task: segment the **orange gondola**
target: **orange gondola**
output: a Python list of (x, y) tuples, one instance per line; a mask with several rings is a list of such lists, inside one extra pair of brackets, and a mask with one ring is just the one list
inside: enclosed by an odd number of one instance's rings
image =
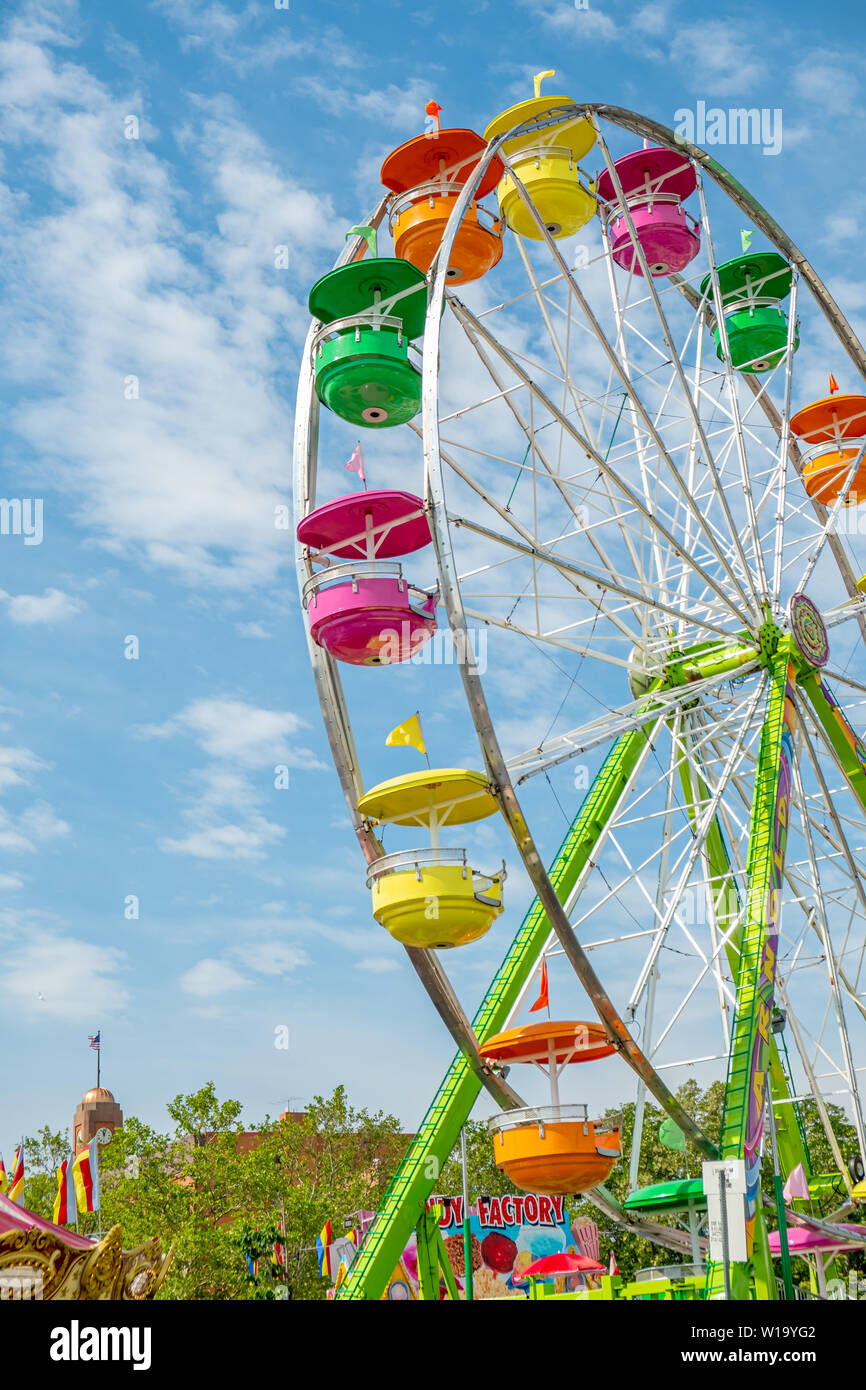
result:
[[(808, 494), (825, 505), (832, 506), (839, 499), (854, 464), (866, 440), (866, 396), (853, 394), (839, 395), (831, 394), (804, 407), (791, 418), (791, 431), (803, 441), (804, 457), (803, 481)], [(866, 459), (861, 459), (848, 486), (843, 505), (856, 505), (866, 500)]]
[(621, 1131), (615, 1124), (589, 1121), (586, 1105), (560, 1105), (557, 1079), (565, 1066), (610, 1056), (616, 1049), (600, 1023), (545, 1021), (513, 1029), (485, 1040), (480, 1049), (483, 1059), (495, 1065), (531, 1063), (547, 1073), (550, 1082), (551, 1104), (504, 1112), (487, 1122), (494, 1137), (496, 1164), (517, 1186), (526, 1191), (569, 1194), (582, 1192), (606, 1180), (621, 1154)]
[[(394, 150), (383, 163), (380, 180), (394, 195), (390, 210), (390, 225), (397, 257), (411, 262), (426, 273), (431, 266), (461, 189), (473, 172), (485, 148), (485, 139), (470, 129), (446, 129), (421, 134)], [(446, 274), (449, 281), (468, 282), (482, 277), (500, 260), (502, 253), (502, 222), (478, 202), (497, 185), (504, 171), (500, 158), (491, 159), (453, 241)]]

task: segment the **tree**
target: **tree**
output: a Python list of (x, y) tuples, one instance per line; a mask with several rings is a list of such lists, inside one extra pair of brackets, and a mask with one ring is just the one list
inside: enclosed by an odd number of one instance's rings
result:
[(70, 1144), (69, 1131), (53, 1132), (46, 1126), (34, 1137), (24, 1139), (25, 1184), (21, 1200), (23, 1205), (38, 1215), (51, 1220), (56, 1189), (56, 1171), (70, 1154)]
[[(376, 1209), (407, 1143), (394, 1116), (352, 1108), (341, 1086), (329, 1098), (316, 1097), (304, 1117), (283, 1122), (267, 1118), (254, 1129), (256, 1143), (242, 1139), (241, 1106), (236, 1100), (220, 1101), (211, 1082), (196, 1092), (177, 1096), (167, 1106), (174, 1132), (158, 1132), (131, 1116), (100, 1154), (101, 1228), (120, 1222), (127, 1249), (158, 1234), (165, 1246), (176, 1241), (176, 1257), (160, 1299), (235, 1300), (268, 1297), (267, 1270), (279, 1220), (284, 1221), (285, 1279), (290, 1298), (323, 1299), (329, 1283), (318, 1274), (315, 1239), (329, 1218), (336, 1237), (357, 1209)], [(260, 1260), (261, 1280), (250, 1280), (247, 1254)], [(96, 1232), (98, 1217), (92, 1213), (80, 1218), (80, 1230)]]

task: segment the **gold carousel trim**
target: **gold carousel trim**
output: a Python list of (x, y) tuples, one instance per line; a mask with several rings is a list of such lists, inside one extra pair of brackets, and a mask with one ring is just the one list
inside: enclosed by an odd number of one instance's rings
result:
[[(160, 1240), (155, 1237), (129, 1251), (123, 1251), (120, 1224), (115, 1224), (103, 1237), (84, 1246), (71, 1245), (63, 1238), (69, 1233), (44, 1221), (39, 1227), (35, 1225), (7, 1231), (0, 1236), (0, 1299), (21, 1299), (108, 1301), (146, 1301), (152, 1299), (165, 1280), (174, 1259), (175, 1245), (163, 1254)], [(19, 1210), (24, 1220), (30, 1214), (23, 1208)]]

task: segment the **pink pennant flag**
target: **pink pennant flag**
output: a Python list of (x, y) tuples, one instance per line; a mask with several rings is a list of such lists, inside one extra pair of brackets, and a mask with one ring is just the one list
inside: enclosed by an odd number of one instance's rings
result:
[(361, 449), (360, 443), (356, 443), (350, 458), (345, 465), (346, 469), (355, 473), (359, 476), (362, 482), (366, 481), (364, 465), (364, 461)]
[(808, 1199), (810, 1194), (807, 1179), (801, 1162), (791, 1172), (788, 1179), (783, 1188), (783, 1195), (786, 1202), (790, 1202), (794, 1199)]
[(611, 1250), (609, 1261), (609, 1274), (612, 1278), (619, 1274), (619, 1269), (613, 1250)]

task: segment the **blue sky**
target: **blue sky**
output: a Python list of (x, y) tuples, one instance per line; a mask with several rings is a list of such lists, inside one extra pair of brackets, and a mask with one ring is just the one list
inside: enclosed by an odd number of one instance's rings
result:
[[(530, 92), (533, 72), (556, 67), (554, 90), (632, 108), (672, 125), (676, 109), (697, 104), (782, 108), (785, 140), (777, 157), (748, 145), (716, 151), (808, 254), (863, 337), (866, 290), (860, 230), (866, 204), (862, 149), (866, 19), (855, 3), (827, 11), (802, 1), (756, 5), (600, 0), (581, 12), (563, 0), (435, 4), (228, 3), (159, 0), (134, 6), (9, 4), (0, 45), (0, 276), (0, 390), (4, 497), (44, 499), (42, 544), (0, 536), (0, 896), (0, 1047), (4, 1058), (0, 1142), (7, 1159), (20, 1132), (66, 1125), (95, 1068), (86, 1035), (102, 1027), (105, 1078), (126, 1111), (161, 1124), (165, 1099), (214, 1079), (220, 1094), (238, 1096), (250, 1121), (345, 1082), (356, 1102), (394, 1110), (409, 1127), (420, 1118), (453, 1050), (400, 952), (375, 925), (314, 699), (295, 590), (290, 534), (273, 527), (274, 506), (290, 499), (292, 409), (310, 284), (332, 264), (346, 230), (378, 202), (381, 158), (422, 128), (424, 102), (435, 96), (447, 123), (476, 127)], [(357, 716), (371, 781), (409, 765), (380, 746), (383, 733), (418, 704), (419, 673), (397, 673), (387, 689), (367, 671)], [(425, 711), (440, 762), (477, 761), (455, 680), (437, 673)], [(454, 968), (468, 1007), (480, 994), (528, 897), (517, 875), (497, 939)], [(539, 801), (537, 827), (546, 852), (555, 849), (563, 825), (555, 806)], [(621, 1071), (609, 1080), (618, 1100), (632, 1091)], [(274, 788), (276, 764), (290, 766), (289, 789)], [(274, 268), (274, 246), (290, 246), (288, 269)], [(289, 1051), (274, 1048), (275, 1028), (289, 1027)], [(138, 919), (123, 915), (129, 894), (139, 898)], [(127, 638), (138, 638), (138, 659), (126, 659)]]

